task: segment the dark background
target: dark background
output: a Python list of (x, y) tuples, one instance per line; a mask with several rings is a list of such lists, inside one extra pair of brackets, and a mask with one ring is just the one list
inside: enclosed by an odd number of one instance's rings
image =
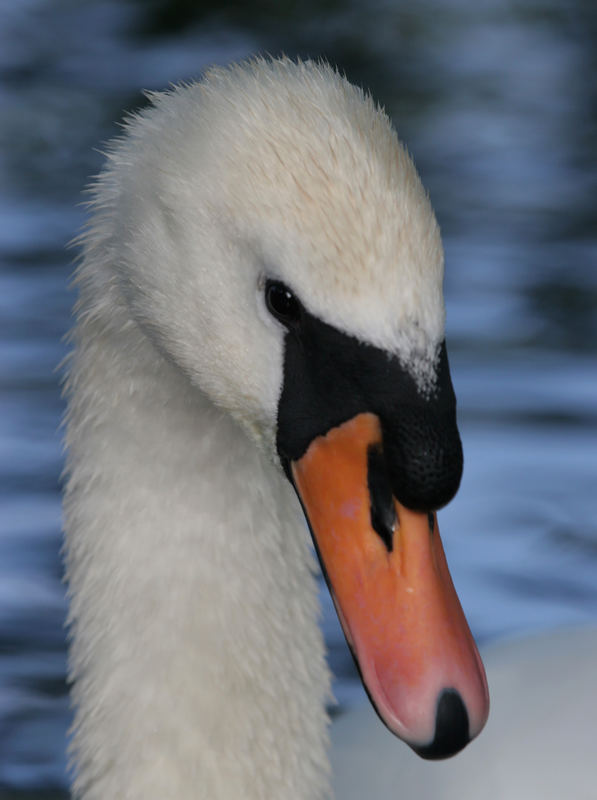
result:
[[(597, 622), (597, 366), (595, 357), (597, 292), (595, 199), (596, 193), (596, 21), (592, 2), (550, 0), (460, 0), (201, 3), (188, 0), (0, 0), (0, 799), (65, 795), (65, 736), (69, 721), (60, 540), (61, 403), (57, 365), (68, 350), (62, 338), (69, 327), (73, 295), (67, 289), (73, 254), (64, 248), (84, 220), (81, 187), (100, 166), (102, 142), (117, 134), (122, 111), (144, 105), (141, 88), (160, 89), (175, 81), (199, 76), (207, 65), (241, 59), (257, 52), (327, 58), (384, 104), (416, 161), (437, 212), (446, 242), (448, 337), (465, 454), (465, 477), (457, 498), (439, 518), (456, 585), (480, 643), (560, 626)], [(361, 692), (326, 593), (322, 593), (325, 629), (340, 704), (360, 702)]]

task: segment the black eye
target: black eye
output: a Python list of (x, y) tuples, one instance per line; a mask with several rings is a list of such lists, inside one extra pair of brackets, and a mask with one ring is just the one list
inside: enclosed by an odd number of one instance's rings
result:
[(273, 316), (285, 325), (289, 325), (299, 321), (301, 314), (301, 305), (295, 296), (283, 283), (277, 281), (267, 280), (265, 287), (265, 299), (267, 308)]

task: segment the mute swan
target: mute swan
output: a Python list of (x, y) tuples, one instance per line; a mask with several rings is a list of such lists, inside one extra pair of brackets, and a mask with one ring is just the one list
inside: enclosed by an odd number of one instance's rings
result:
[(95, 186), (77, 279), (79, 296), (67, 386), (66, 568), (70, 595), (70, 669), (75, 715), (72, 749), (75, 764), (74, 795), (81, 798), (318, 799), (329, 794), (326, 703), (329, 679), (319, 627), (314, 566), (295, 489), (304, 510), (339, 616), (372, 701), (384, 723), (423, 756), (437, 758), (455, 753), (481, 730), (489, 709), (484, 671), (446, 568), (434, 511), (455, 495), (463, 463), (445, 347), (441, 239), (426, 193), (383, 111), (328, 66), (258, 59), (247, 64), (209, 72), (203, 81), (151, 96), (152, 106), (128, 121), (124, 137), (113, 145)]

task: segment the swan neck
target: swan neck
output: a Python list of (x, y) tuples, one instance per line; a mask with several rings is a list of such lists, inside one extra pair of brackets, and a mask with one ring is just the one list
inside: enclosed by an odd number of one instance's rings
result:
[(262, 456), (237, 425), (160, 355), (132, 322), (113, 330), (82, 314), (75, 335), (75, 348), (68, 381), (68, 481), (65, 504), (66, 568), (71, 598), (70, 625), (72, 637), (70, 664), (75, 714), (72, 748), (76, 769), (74, 796), (90, 800), (108, 797), (165, 798), (323, 798), (327, 793), (326, 716), (323, 709), (330, 687), (317, 620), (318, 609), (312, 559), (297, 503), (274, 466)]

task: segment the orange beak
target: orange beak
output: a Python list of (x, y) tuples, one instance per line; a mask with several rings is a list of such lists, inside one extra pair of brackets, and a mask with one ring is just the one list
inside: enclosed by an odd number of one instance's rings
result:
[(343, 629), (356, 660), (370, 698), (386, 726), (426, 758), (442, 758), (457, 752), (479, 733), (488, 717), (489, 701), (484, 668), (454, 588), (443, 551), (435, 514), (410, 511), (391, 496), (389, 533), (383, 538), (372, 521), (374, 511), (369, 472), (369, 454), (372, 447), (380, 451), (383, 446), (380, 422), (375, 414), (362, 413), (313, 440), (303, 456), (290, 464), (293, 478), (303, 506)]

